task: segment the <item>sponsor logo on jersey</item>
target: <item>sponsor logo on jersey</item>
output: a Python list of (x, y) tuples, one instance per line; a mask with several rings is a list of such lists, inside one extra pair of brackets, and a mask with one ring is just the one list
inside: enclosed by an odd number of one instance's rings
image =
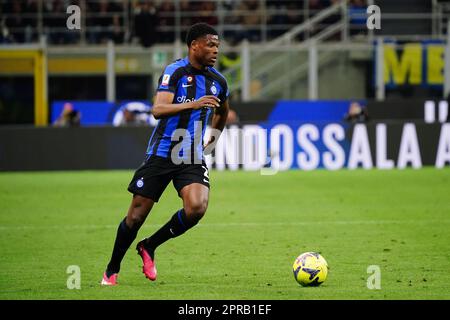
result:
[(178, 97), (177, 97), (176, 101), (179, 103), (185, 103), (195, 101), (197, 100), (195, 98), (189, 99), (188, 100), (186, 96), (180, 96)]

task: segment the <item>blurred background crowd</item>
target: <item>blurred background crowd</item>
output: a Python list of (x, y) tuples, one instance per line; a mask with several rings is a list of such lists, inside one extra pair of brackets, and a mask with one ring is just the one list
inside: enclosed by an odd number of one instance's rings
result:
[[(100, 44), (112, 39), (116, 44), (139, 43), (146, 47), (158, 43), (172, 43), (177, 36), (177, 31), (182, 38), (189, 25), (200, 21), (206, 22), (218, 28), (230, 43), (235, 43), (245, 39), (256, 42), (269, 40), (282, 34), (325, 8), (338, 2), (338, 0), (227, 0), (211, 1), (189, 0), (143, 0), (116, 1), (98, 0), (51, 0), (47, 1), (31, 0), (3, 0), (0, 5), (0, 43), (26, 43), (38, 41), (40, 35), (46, 35), (49, 44), (73, 44), (77, 43)], [(67, 31), (66, 22), (69, 15), (65, 9), (70, 5), (78, 5), (81, 9), (82, 33)], [(358, 19), (358, 14), (365, 15), (367, 4), (365, 0), (350, 0), (349, 5), (350, 14), (355, 13), (353, 23), (365, 22), (365, 17)], [(333, 23), (332, 18), (326, 23)]]

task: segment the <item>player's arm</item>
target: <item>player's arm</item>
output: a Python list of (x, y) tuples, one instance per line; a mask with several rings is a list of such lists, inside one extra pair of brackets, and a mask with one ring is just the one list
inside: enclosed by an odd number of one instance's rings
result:
[[(229, 107), (228, 98), (219, 108), (215, 108), (214, 110), (214, 114), (212, 118), (211, 127), (213, 130), (208, 142), (205, 144), (204, 149), (205, 149), (209, 146), (216, 143), (219, 137), (225, 126), (227, 119), (228, 113), (230, 108)], [(215, 135), (214, 132), (218, 132)], [(207, 148), (210, 149), (212, 148)]]
[(212, 128), (221, 131), (224, 129), (226, 122), (229, 110), (229, 104), (227, 99), (219, 108), (215, 108), (214, 110), (214, 114), (212, 118), (212, 122), (211, 124)]
[(152, 111), (153, 116), (157, 119), (173, 115), (185, 110), (190, 109), (199, 109), (203, 107), (208, 107), (215, 108), (219, 107), (220, 100), (216, 97), (211, 95), (202, 97), (198, 100), (179, 104), (174, 104), (173, 101), (174, 97), (174, 93), (167, 91), (159, 91), (156, 96)]

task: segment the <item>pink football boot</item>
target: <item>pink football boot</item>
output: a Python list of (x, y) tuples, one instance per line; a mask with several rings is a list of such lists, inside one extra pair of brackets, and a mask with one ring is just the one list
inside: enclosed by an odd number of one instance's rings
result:
[(118, 274), (116, 273), (112, 274), (109, 278), (107, 276), (105, 271), (103, 278), (100, 285), (111, 286), (117, 285), (117, 280)]
[(152, 258), (148, 252), (145, 248), (142, 241), (138, 243), (136, 248), (143, 261), (143, 272), (146, 277), (147, 278), (152, 281), (155, 281), (157, 276), (157, 272), (155, 264)]

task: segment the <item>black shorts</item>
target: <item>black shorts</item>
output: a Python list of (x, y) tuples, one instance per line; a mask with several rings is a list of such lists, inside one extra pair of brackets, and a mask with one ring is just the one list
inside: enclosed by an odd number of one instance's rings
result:
[(204, 160), (202, 164), (174, 164), (171, 159), (152, 155), (149, 159), (142, 164), (136, 171), (128, 187), (129, 192), (149, 198), (158, 203), (160, 197), (172, 179), (173, 184), (179, 195), (182, 188), (187, 185), (194, 183), (200, 183), (210, 188), (208, 170)]

